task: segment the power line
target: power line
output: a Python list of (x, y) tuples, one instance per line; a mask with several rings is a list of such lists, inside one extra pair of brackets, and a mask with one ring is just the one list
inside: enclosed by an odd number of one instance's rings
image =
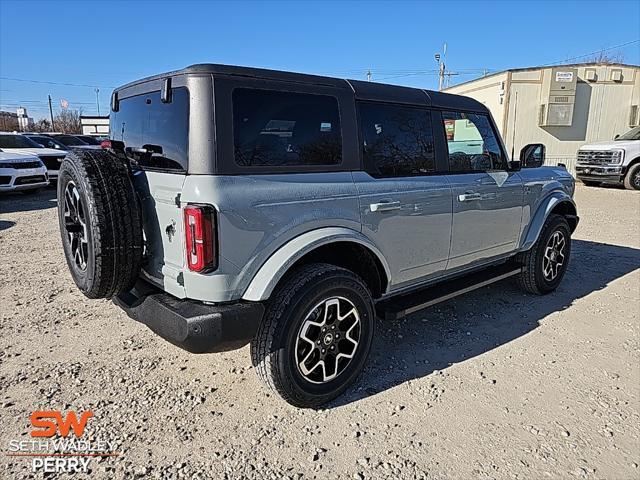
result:
[(545, 66), (563, 63), (597, 54), (603, 52), (608, 51), (627, 46), (640, 42), (640, 38), (635, 40), (631, 41), (621, 44), (609, 47), (585, 54), (572, 57), (557, 61), (546, 63), (540, 66)]
[(5, 77), (0, 77), (1, 80), (23, 82), (41, 84), (55, 85), (66, 86), (78, 87), (91, 88), (105, 88), (109, 89), (116, 88), (115, 86), (104, 86), (98, 85), (80, 84), (57, 82), (36, 80)]

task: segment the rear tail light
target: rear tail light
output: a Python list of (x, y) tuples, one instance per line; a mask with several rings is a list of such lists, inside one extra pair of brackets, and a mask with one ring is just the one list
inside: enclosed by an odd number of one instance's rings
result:
[(202, 273), (213, 270), (217, 267), (216, 232), (215, 212), (212, 207), (188, 205), (184, 210), (184, 218), (186, 245), (186, 251), (187, 263), (189, 270)]
[(105, 140), (101, 142), (100, 145), (102, 149), (110, 149), (112, 148), (111, 141), (109, 140)]

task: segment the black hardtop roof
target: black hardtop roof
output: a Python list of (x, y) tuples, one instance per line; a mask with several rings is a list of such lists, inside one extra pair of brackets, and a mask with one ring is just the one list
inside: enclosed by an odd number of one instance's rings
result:
[(487, 107), (473, 98), (429, 90), (356, 80), (349, 80), (325, 76), (249, 67), (215, 64), (195, 64), (182, 69), (147, 77), (116, 88), (116, 92), (131, 86), (173, 76), (202, 74), (240, 76), (307, 84), (312, 85), (321, 85), (352, 90), (357, 100), (363, 100), (410, 104), (471, 111), (488, 112)]

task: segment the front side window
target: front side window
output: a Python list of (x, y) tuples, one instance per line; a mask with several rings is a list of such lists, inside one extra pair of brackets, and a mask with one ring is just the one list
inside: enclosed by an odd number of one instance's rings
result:
[(238, 166), (304, 166), (337, 165), (342, 162), (342, 143), (339, 110), (337, 99), (331, 96), (244, 88), (238, 88), (233, 91), (233, 116), (235, 161)]
[(182, 87), (172, 89), (171, 103), (162, 103), (159, 91), (144, 94), (126, 98), (119, 100), (119, 111), (111, 113), (111, 136), (113, 140), (123, 141), (126, 155), (138, 166), (151, 169), (187, 171), (188, 167), (189, 102), (189, 93), (187, 89)]
[(457, 112), (444, 112), (442, 113), (448, 149), (450, 172), (465, 172), (499, 170), (507, 170), (507, 161), (503, 154), (498, 141), (489, 120), (486, 115)]
[(430, 111), (423, 109), (389, 105), (364, 104), (360, 105), (360, 125), (363, 142), (363, 152), (365, 168), (373, 177), (395, 177), (425, 175), (435, 171), (435, 153)]

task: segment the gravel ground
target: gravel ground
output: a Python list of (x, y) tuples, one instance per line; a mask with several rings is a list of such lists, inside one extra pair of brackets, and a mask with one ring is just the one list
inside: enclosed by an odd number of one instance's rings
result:
[(29, 414), (35, 410), (93, 410), (87, 429), (89, 438), (116, 441), (121, 457), (91, 460), (89, 478), (329, 478), (530, 479), (547, 478), (640, 479), (640, 194), (619, 189), (578, 187), (576, 196), (582, 221), (575, 235), (569, 272), (557, 292), (545, 297), (524, 296), (511, 282), (503, 282), (420, 312), (399, 323), (381, 323), (366, 372), (347, 394), (321, 411), (298, 410), (269, 395), (253, 373), (247, 347), (231, 353), (196, 356), (179, 350), (131, 320), (110, 302), (86, 300), (73, 285), (60, 248), (53, 189), (34, 195), (7, 195), (0, 197), (0, 413), (1, 479), (31, 477), (31, 460), (6, 456), (11, 439), (29, 439)]

